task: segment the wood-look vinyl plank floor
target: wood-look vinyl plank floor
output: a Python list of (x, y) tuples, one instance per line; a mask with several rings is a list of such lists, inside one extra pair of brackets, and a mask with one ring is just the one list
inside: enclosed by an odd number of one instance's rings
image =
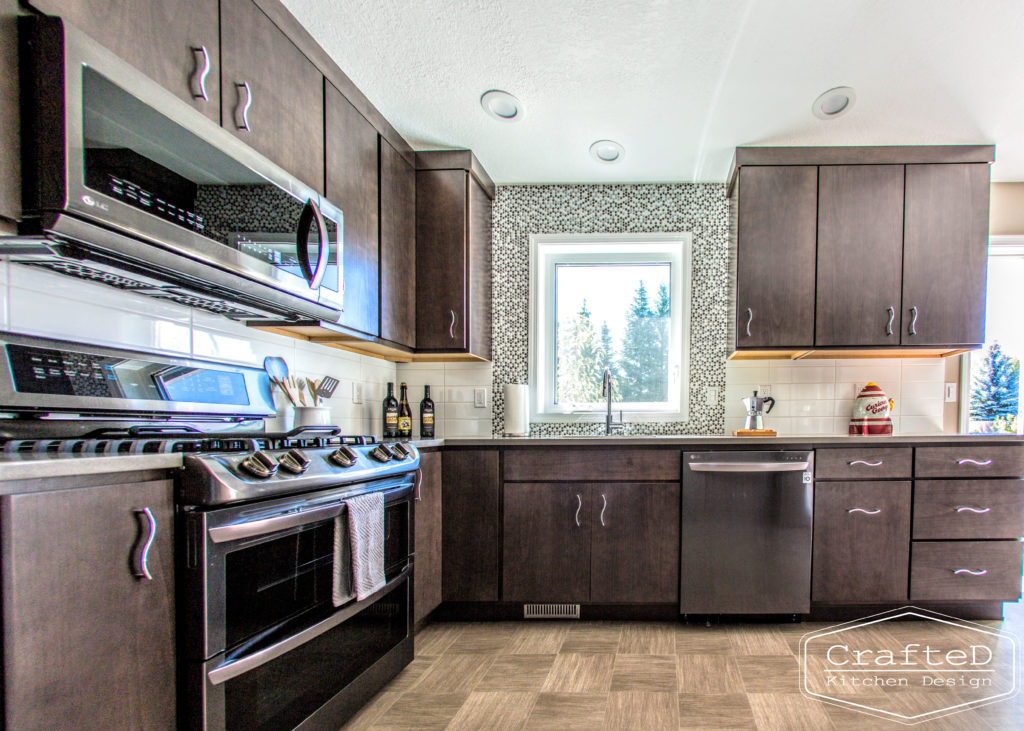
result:
[(468, 697), (448, 726), (449, 730), (478, 731), (482, 729), (497, 731), (513, 731), (523, 728), (536, 700), (536, 693), (508, 692), (473, 692)]

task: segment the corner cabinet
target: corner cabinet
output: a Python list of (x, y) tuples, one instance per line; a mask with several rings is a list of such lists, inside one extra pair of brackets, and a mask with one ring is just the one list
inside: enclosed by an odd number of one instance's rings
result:
[(4, 711), (8, 728), (101, 728), (175, 729), (175, 664), (172, 481), (147, 476), (139, 481), (115, 482), (127, 476), (105, 476), (110, 484), (8, 495), (1, 498), (4, 650)]
[(417, 152), (416, 206), (416, 351), (468, 359), (491, 360), (491, 205), (493, 186), (469, 151)]
[(442, 501), (443, 506), (442, 535), (442, 592), (444, 602), (497, 601), (499, 592), (499, 497), (500, 493), (499, 450), (446, 450), (443, 458)]
[(385, 140), (381, 138), (380, 148), (380, 337), (411, 349), (416, 346), (416, 298), (415, 289), (416, 263), (416, 169)]
[(415, 554), (414, 609), (414, 624), (419, 625), (442, 601), (442, 455), (440, 451), (421, 452), (419, 483), (415, 499), (415, 519), (414, 536)]

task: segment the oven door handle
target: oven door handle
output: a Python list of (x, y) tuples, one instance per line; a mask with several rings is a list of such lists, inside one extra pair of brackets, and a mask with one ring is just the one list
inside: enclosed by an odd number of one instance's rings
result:
[(252, 654), (213, 669), (207, 672), (207, 678), (212, 685), (218, 685), (259, 667), (310, 641), (332, 629), (379, 600), (401, 585), (403, 579), (410, 574), (412, 567), (408, 565), (404, 570), (377, 593), (363, 600), (347, 606), (320, 622), (278, 643)]
[(340, 516), (345, 508), (344, 501), (308, 510), (293, 512), (267, 518), (208, 528), (209, 539), (214, 543), (225, 543), (265, 535), (295, 527), (333, 518)]

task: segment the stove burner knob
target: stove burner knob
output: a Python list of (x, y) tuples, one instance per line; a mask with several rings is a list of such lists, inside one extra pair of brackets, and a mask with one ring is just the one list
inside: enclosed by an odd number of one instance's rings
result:
[(279, 463), (280, 467), (293, 474), (301, 474), (308, 470), (311, 463), (309, 459), (299, 450), (293, 448), (280, 458)]
[(368, 453), (370, 457), (379, 462), (385, 463), (394, 458), (394, 455), (386, 445), (382, 444), (379, 444)]
[(399, 442), (389, 446), (396, 459), (401, 460), (407, 459), (411, 453), (408, 447), (404, 444)]
[(256, 451), (240, 463), (240, 468), (251, 475), (260, 478), (267, 478), (275, 474), (278, 469), (278, 463), (262, 451)]
[(353, 466), (357, 460), (357, 456), (354, 451), (345, 446), (341, 446), (335, 451), (329, 455), (330, 461), (339, 466), (345, 468)]

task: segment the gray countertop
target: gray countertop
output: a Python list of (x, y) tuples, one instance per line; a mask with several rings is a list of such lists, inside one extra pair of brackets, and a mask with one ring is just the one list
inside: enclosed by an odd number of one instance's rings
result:
[(155, 454), (103, 456), (55, 455), (27, 455), (0, 455), (0, 481), (20, 480), (104, 474), (142, 470), (159, 469), (174, 469), (182, 466), (182, 456), (178, 454)]
[(931, 444), (1011, 444), (1024, 442), (1024, 437), (1016, 435), (996, 435), (931, 434), (927, 435), (902, 435), (881, 437), (821, 436), (739, 437), (717, 435), (706, 436), (698, 435), (582, 437), (527, 437), (449, 438), (442, 440), (445, 447), (469, 446), (498, 447), (541, 446), (694, 446), (702, 448), (706, 446), (749, 446), (753, 448), (793, 445), (856, 446), (893, 446)]

